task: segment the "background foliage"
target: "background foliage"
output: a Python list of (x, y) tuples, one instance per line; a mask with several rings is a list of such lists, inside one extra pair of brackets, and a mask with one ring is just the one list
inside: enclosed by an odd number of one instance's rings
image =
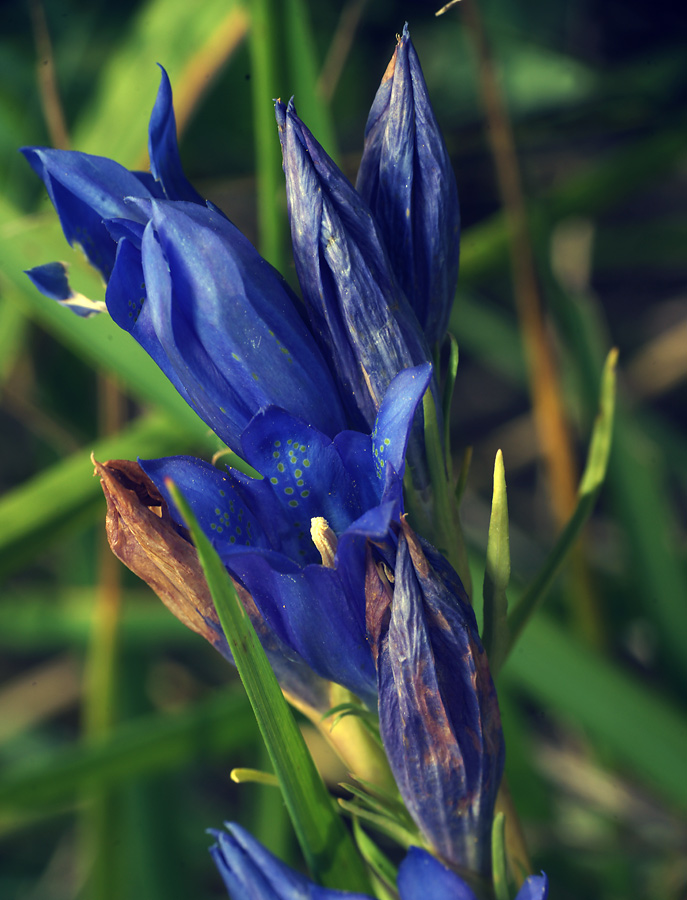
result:
[[(205, 828), (237, 818), (286, 859), (298, 860), (279, 796), (272, 788), (231, 783), (230, 766), (267, 767), (250, 711), (230, 669), (110, 556), (103, 539), (103, 501), (88, 460), (195, 452), (208, 457), (217, 445), (142, 353), (104, 317), (83, 322), (37, 295), (21, 270), (54, 259), (69, 261), (83, 293), (102, 295), (97, 279), (66, 246), (39, 183), (15, 149), (22, 144), (63, 144), (145, 168), (146, 128), (162, 62), (171, 74), (183, 133), (181, 152), (190, 179), (293, 276), (282, 228), (285, 208), (270, 98), (295, 94), (300, 113), (354, 177), (367, 110), (404, 21), (408, 20), (456, 169), (464, 223), (461, 275), (452, 328), (461, 349), (452, 428), (456, 451), (475, 448), (462, 510), (478, 587), (483, 577), (494, 454), (503, 449), (510, 509), (513, 601), (552, 545), (560, 520), (532, 411), (539, 403), (526, 378), (532, 343), (514, 296), (502, 197), (486, 135), (482, 99), (487, 73), (477, 65), (476, 37), (459, 8), (435, 20), (433, 3), (389, 0), (330, 3), (149, 0), (110, 3), (48, 0), (43, 4), (0, 3), (0, 546), (0, 896), (20, 900), (217, 898), (224, 895), (206, 853)], [(558, 374), (555, 387), (569, 431), (573, 468), (580, 465), (593, 418), (603, 357), (612, 345), (619, 347), (620, 398), (610, 476), (583, 543), (498, 677), (508, 748), (507, 773), (536, 867), (548, 872), (556, 899), (683, 898), (687, 890), (686, 817), (687, 572), (685, 568), (687, 311), (684, 11), (668, 3), (482, 0), (480, 16), (514, 129), (544, 320), (543, 338), (553, 350)], [(333, 785), (344, 777), (316, 743), (313, 749)]]

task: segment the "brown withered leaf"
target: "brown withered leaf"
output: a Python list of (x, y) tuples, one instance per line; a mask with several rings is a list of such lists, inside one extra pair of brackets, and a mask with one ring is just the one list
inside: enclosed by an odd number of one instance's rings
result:
[(194, 545), (180, 535), (172, 520), (164, 500), (153, 483), (135, 461), (113, 460), (101, 463), (92, 458), (96, 474), (100, 477), (107, 504), (106, 528), (108, 540), (113, 553), (132, 571), (149, 585), (173, 614), (185, 625), (205, 638), (214, 645), (223, 644), (219, 622)]

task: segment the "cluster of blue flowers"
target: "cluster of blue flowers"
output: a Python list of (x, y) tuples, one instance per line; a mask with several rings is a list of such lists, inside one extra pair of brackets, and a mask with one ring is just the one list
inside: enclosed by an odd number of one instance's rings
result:
[[(130, 172), (111, 160), (75, 152), (26, 147), (24, 154), (47, 188), (69, 243), (79, 244), (107, 283), (105, 301), (91, 301), (71, 289), (64, 265), (54, 262), (28, 272), (38, 289), (84, 316), (104, 310), (146, 350), (184, 398), (221, 439), (263, 477), (255, 478), (187, 456), (139, 461), (182, 534), (183, 523), (166, 489), (170, 477), (184, 494), (227, 569), (246, 596), (284, 687), (295, 701), (313, 707), (322, 681), (343, 685), (379, 716), (381, 738), (400, 793), (430, 852), (412, 847), (400, 869), (398, 888), (402, 900), (475, 896), (452, 867), (489, 877), (490, 830), (505, 757), (498, 704), (473, 613), (459, 577), (440, 554), (414, 533), (404, 516), (403, 484), (406, 455), (421, 480), (424, 457), (421, 398), (437, 389), (430, 352), (444, 338), (458, 275), (459, 215), (455, 178), (430, 105), (420, 66), (406, 26), (371, 109), (356, 188), (345, 178), (296, 114), (295, 105), (276, 102), (295, 261), (302, 301), (216, 206), (205, 202), (185, 178), (180, 164), (170, 83), (164, 72), (149, 126), (150, 173)], [(335, 898), (340, 892), (320, 888), (288, 869), (236, 825), (218, 834), (212, 854), (233, 898)], [(519, 900), (546, 898), (546, 879), (536, 876), (524, 883)], [(215, 618), (207, 616), (220, 650), (230, 655)]]

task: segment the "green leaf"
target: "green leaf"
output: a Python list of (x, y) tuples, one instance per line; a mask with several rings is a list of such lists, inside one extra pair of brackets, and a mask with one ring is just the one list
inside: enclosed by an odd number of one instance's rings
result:
[(315, 766), (258, 639), (227, 572), (210, 542), (200, 528), (189, 506), (175, 485), (169, 480), (168, 488), (190, 532), (206, 577), (220, 621), (277, 775), (292, 822), (307, 864), (314, 878), (326, 886), (363, 891), (369, 890), (369, 882), (363, 864)]
[(492, 826), (492, 865), (495, 900), (510, 900), (508, 887), (505, 836), (505, 814), (501, 812), (495, 815)]
[(669, 804), (687, 810), (687, 781), (684, 777), (684, 750), (687, 745), (687, 716), (684, 709), (676, 706), (647, 686), (631, 673), (607, 661), (575, 639), (560, 626), (540, 615), (531, 622), (503, 669), (501, 679), (504, 685), (522, 690), (556, 715), (567, 718), (583, 729), (603, 747), (606, 758), (613, 757), (617, 763), (630, 768), (649, 786), (660, 791)]
[(444, 382), (442, 394), (442, 409), (444, 429), (444, 456), (450, 471), (452, 456), (450, 442), (450, 427), (452, 404), (454, 390), (459, 360), (459, 346), (453, 335), (449, 333), (447, 337), (449, 344), (449, 358), (446, 372), (444, 376)]
[(178, 422), (165, 414), (155, 413), (140, 419), (116, 435), (102, 439), (52, 466), (0, 498), (0, 574), (12, 571), (30, 559), (66, 528), (90, 518), (105, 505), (99, 481), (92, 477), (91, 453), (101, 460), (121, 458), (151, 457), (188, 450), (195, 443), (179, 432)]
[(493, 495), (487, 547), (486, 561), (483, 588), (484, 614), (483, 643), (489, 659), (492, 676), (496, 675), (504, 658), (509, 640), (509, 628), (507, 618), (508, 603), (506, 591), (510, 578), (510, 556), (508, 510), (504, 464), (501, 450), (496, 453), (493, 481)]
[(131, 720), (120, 725), (101, 741), (90, 745), (78, 744), (63, 750), (52, 751), (44, 757), (33, 757), (10, 766), (5, 765), (0, 776), (0, 814), (7, 825), (7, 813), (33, 809), (43, 809), (71, 803), (89, 786), (120, 786), (144, 775), (174, 770), (189, 765), (199, 765), (204, 759), (216, 759), (230, 751), (238, 750), (257, 738), (253, 718), (243, 693), (223, 692), (180, 712), (150, 715)]
[(607, 469), (612, 439), (615, 404), (617, 351), (612, 349), (607, 358), (602, 378), (599, 411), (592, 434), (586, 466), (581, 479), (577, 504), (572, 516), (531, 585), (525, 590), (508, 618), (510, 633), (506, 654), (510, 651), (536, 609), (540, 605), (553, 581), (560, 570), (570, 550), (591, 514)]
[(358, 819), (354, 818), (352, 823), (355, 840), (363, 858), (370, 868), (377, 881), (376, 886), (376, 894), (379, 900), (396, 900), (397, 896), (396, 885), (398, 870), (363, 829)]
[(294, 96), (299, 116), (305, 123), (328, 154), (336, 161), (337, 155), (337, 147), (332, 118), (327, 105), (317, 93), (316, 86), (320, 70), (320, 66), (307, 4), (302, 0), (286, 0), (285, 4), (287, 55), (289, 78), (289, 94)]
[(255, 132), (259, 246), (260, 252), (276, 269), (283, 271), (285, 237), (287, 230), (281, 155), (272, 99), (280, 97), (283, 87), (282, 21), (278, 4), (273, 0), (255, 0), (251, 5), (250, 51), (252, 68), (251, 82)]

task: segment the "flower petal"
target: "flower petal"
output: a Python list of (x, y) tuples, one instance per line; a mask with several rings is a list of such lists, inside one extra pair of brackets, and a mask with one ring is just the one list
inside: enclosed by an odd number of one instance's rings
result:
[(372, 900), (367, 895), (330, 889), (319, 886), (281, 862), (245, 830), (235, 823), (224, 823), (228, 831), (208, 830), (217, 841), (209, 850), (221, 874), (232, 900)]
[(427, 851), (417, 847), (410, 847), (406, 856), (399, 867), (397, 882), (401, 900), (476, 900), (474, 893), (457, 873), (449, 869)]
[(67, 277), (68, 266), (61, 262), (53, 262), (27, 270), (24, 272), (43, 295), (58, 302), (81, 317), (88, 317), (106, 311), (106, 305), (104, 301), (92, 300), (83, 295), (72, 290)]
[(90, 263), (100, 271), (107, 282), (114, 263), (116, 246), (102, 220), (119, 217), (134, 218), (131, 207), (126, 204), (124, 198), (130, 196), (152, 198), (152, 194), (139, 177), (113, 161), (105, 158), (83, 153), (26, 146), (21, 151), (37, 174), (41, 177), (59, 217), (66, 238), (71, 245), (77, 244), (82, 247)]
[(548, 878), (543, 872), (540, 876), (532, 875), (527, 878), (520, 889), (515, 900), (545, 900), (548, 896)]
[(204, 201), (186, 178), (182, 169), (177, 140), (176, 123), (174, 111), (171, 85), (165, 69), (161, 66), (161, 82), (151, 116), (149, 126), (149, 154), (152, 173), (161, 186), (167, 199), (193, 202), (204, 205)]
[(152, 235), (142, 243), (143, 269), (156, 332), (183, 382), (202, 416), (232, 448), (238, 447), (240, 435), (254, 414), (271, 404), (281, 406), (311, 422), (330, 436), (344, 428), (343, 411), (329, 369), (297, 311), (295, 298), (279, 275), (225, 217), (209, 209), (192, 204), (153, 202)]

